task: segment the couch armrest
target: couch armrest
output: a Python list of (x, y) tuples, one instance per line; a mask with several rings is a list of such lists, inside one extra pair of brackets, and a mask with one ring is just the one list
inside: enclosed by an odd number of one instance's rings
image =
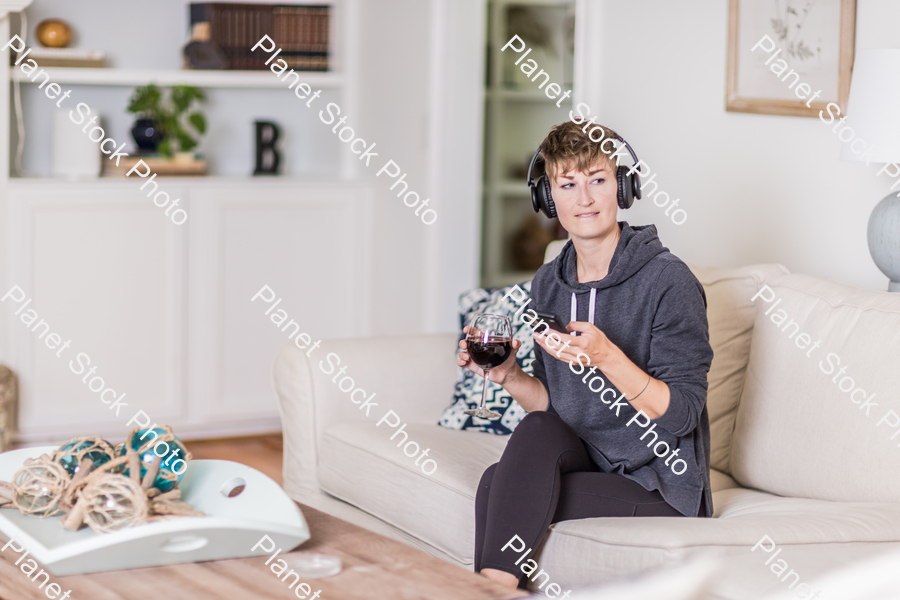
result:
[[(444, 407), (450, 404), (456, 377), (456, 365), (453, 352), (458, 333), (325, 340), (309, 357), (292, 343), (285, 344), (278, 350), (273, 368), (273, 385), (282, 420), (284, 435), (284, 487), (292, 497), (301, 490), (318, 490), (316, 471), (317, 452), (324, 430), (333, 423), (353, 420), (370, 422), (372, 428), (391, 409), (406, 423), (437, 423)], [(349, 393), (340, 390), (337, 384), (344, 377), (351, 377), (355, 387), (362, 388), (377, 406), (370, 408), (368, 417), (358, 404), (352, 403)], [(346, 372), (333, 382), (338, 369), (346, 366)]]

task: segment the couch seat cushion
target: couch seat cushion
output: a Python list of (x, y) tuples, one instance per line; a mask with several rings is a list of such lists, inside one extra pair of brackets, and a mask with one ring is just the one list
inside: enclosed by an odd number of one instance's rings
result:
[(498, 460), (508, 440), (508, 436), (487, 435), (479, 432), (453, 430), (431, 424), (409, 424), (404, 431), (423, 448), (430, 448), (429, 456), (439, 465), (433, 475), (426, 475), (396, 445), (402, 436), (389, 440), (394, 431), (384, 425), (376, 428), (373, 422), (345, 422), (333, 425), (325, 430), (319, 453), (318, 476), (320, 487), (325, 491), (420, 539), (462, 563), (473, 564), (475, 491), (484, 469)]
[[(750, 550), (766, 534), (783, 550), (780, 556), (807, 581), (851, 559), (861, 559), (893, 547), (900, 538), (900, 504), (831, 501), (780, 497), (739, 487), (732, 478), (715, 470), (711, 471), (715, 517), (708, 519), (668, 518), (600, 518), (555, 523), (535, 559), (563, 588), (582, 587), (644, 571), (675, 561), (709, 552), (722, 557), (724, 572), (719, 598), (754, 598), (787, 587), (763, 563), (771, 556)], [(321, 489), (422, 540), (430, 546), (464, 564), (473, 563), (475, 489), (484, 469), (498, 460), (508, 438), (421, 424), (407, 426), (408, 438), (429, 449), (439, 467), (431, 477), (424, 474), (401, 451), (389, 438), (393, 431), (364, 421), (338, 423), (325, 430), (318, 468)]]
[[(371, 421), (338, 423), (326, 429), (319, 455), (318, 476), (320, 487), (327, 492), (418, 538), (462, 563), (472, 564), (474, 545), (474, 508), (475, 490), (484, 470), (499, 459), (509, 438), (468, 431), (458, 431), (427, 424), (411, 424), (406, 427), (410, 439), (430, 450), (429, 457), (436, 461), (438, 468), (432, 476), (425, 475), (396, 445), (402, 436), (389, 440), (394, 431), (384, 425), (376, 428)], [(710, 477), (714, 491), (736, 487), (737, 483), (729, 476), (713, 470)]]
[(749, 597), (757, 598), (764, 592), (786, 588), (764, 564), (771, 555), (751, 550), (766, 534), (782, 551), (779, 557), (800, 574), (802, 581), (807, 581), (852, 558), (862, 558), (900, 544), (900, 505), (884, 503), (846, 503), (781, 497), (753, 490), (734, 488), (714, 492), (715, 515), (709, 519), (665, 518), (619, 518), (589, 519), (556, 523), (536, 559), (543, 568), (553, 574), (553, 581), (564, 581), (569, 586), (586, 586), (598, 581), (631, 575), (668, 563), (710, 553), (722, 558), (726, 584), (734, 577), (739, 577), (742, 583), (722, 595), (731, 599), (740, 590), (756, 590)]

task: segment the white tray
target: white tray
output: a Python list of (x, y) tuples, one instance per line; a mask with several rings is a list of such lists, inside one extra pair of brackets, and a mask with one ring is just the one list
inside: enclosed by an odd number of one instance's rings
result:
[[(268, 554), (261, 549), (250, 550), (266, 534), (286, 553), (309, 539), (309, 529), (299, 509), (276, 482), (258, 471), (235, 462), (218, 460), (195, 460), (190, 462), (179, 486), (182, 492), (181, 499), (207, 515), (203, 517), (181, 517), (99, 535), (86, 527), (76, 532), (65, 530), (59, 522), (61, 516), (40, 519), (23, 515), (16, 509), (0, 508), (0, 533), (25, 545), (31, 556), (57, 576)], [(57, 446), (16, 450), (0, 454), (0, 480), (10, 481), (26, 459), (52, 453)], [(240, 481), (246, 485), (242, 493), (230, 498), (226, 496)], [(13, 548), (8, 548), (4, 553), (8, 559)]]

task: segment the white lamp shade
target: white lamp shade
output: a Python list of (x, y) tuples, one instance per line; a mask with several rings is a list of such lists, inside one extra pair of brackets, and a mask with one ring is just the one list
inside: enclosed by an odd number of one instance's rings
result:
[[(900, 101), (900, 49), (869, 49), (857, 51), (852, 77), (845, 124), (851, 127), (857, 139), (863, 140), (867, 147), (874, 147), (868, 156), (861, 156), (862, 143), (856, 143), (857, 153), (851, 150), (852, 141), (842, 145), (841, 160), (869, 160), (876, 163), (894, 163), (900, 161), (900, 111), (897, 106)], [(845, 139), (849, 136), (849, 132), (844, 134)]]

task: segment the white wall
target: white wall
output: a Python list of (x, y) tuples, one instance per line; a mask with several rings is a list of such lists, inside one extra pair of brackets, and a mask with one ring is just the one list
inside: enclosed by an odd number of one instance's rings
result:
[[(780, 262), (793, 271), (821, 276), (871, 289), (886, 290), (887, 278), (874, 266), (867, 249), (866, 226), (871, 210), (892, 185), (884, 175), (876, 180), (877, 166), (839, 160), (840, 145), (834, 133), (817, 119), (724, 112), (728, 3), (721, 0), (636, 0), (629, 2), (592, 0), (591, 56), (586, 57), (587, 71), (595, 74), (600, 84), (583, 86), (582, 98), (590, 98), (592, 114), (627, 138), (641, 158), (651, 165), (663, 190), (679, 199), (689, 219), (677, 226), (646, 198), (619, 217), (633, 224), (656, 223), (663, 243), (687, 262), (710, 266), (732, 266), (763, 262)], [(900, 48), (900, 2), (888, 0), (858, 0), (857, 48)]]
[[(404, 0), (380, 0), (376, 2), (360, 2), (356, 96), (362, 130), (379, 144), (378, 168), (359, 168), (358, 173), (373, 184), (376, 212), (376, 243), (373, 249), (376, 275), (373, 335), (431, 331), (458, 330), (456, 307), (459, 293), (477, 286), (481, 189), (481, 137), (483, 113), (484, 0), (434, 0), (427, 2)], [(394, 182), (384, 174), (376, 178), (375, 173), (390, 158), (408, 175), (405, 180), (439, 215), (434, 225), (425, 225), (397, 194), (403, 186), (389, 189)]]
[(373, 335), (421, 331), (424, 305), (423, 275), (425, 271), (424, 252), (425, 237), (432, 226), (427, 226), (394, 194), (404, 186), (399, 185), (392, 193), (389, 188), (394, 183), (384, 174), (376, 178), (375, 173), (390, 159), (401, 167), (410, 189), (425, 197), (427, 177), (428, 28), (429, 4), (425, 2), (412, 3), (404, 0), (381, 0), (377, 3), (360, 1), (358, 49), (357, 115), (351, 116), (360, 122), (366, 138), (376, 142), (379, 156), (372, 160), (370, 168), (359, 166), (358, 173), (373, 185), (375, 213), (375, 244), (372, 250), (376, 276), (376, 288), (373, 300)]
[(486, 0), (432, 0), (435, 13), (433, 38), (431, 119), (436, 145), (430, 155), (434, 176), (434, 197), (439, 200), (441, 217), (429, 241), (433, 246), (433, 260), (426, 275), (435, 284), (429, 287), (430, 295), (426, 296), (426, 326), (429, 331), (458, 331), (458, 296), (464, 291), (478, 286), (480, 268), (482, 167), (484, 103), (483, 97), (485, 74)]

